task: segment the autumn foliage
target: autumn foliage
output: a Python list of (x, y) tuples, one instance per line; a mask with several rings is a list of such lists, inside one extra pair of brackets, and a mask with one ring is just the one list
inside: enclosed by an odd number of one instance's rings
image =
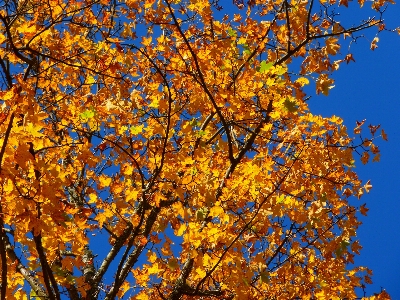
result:
[[(309, 112), (306, 93), (315, 85), (317, 93), (327, 95), (334, 84), (332, 74), (341, 64), (355, 63), (347, 45), (367, 28), (375, 34), (384, 29), (382, 15), (388, 4), (385, 0), (372, 1), (371, 18), (346, 27), (334, 11), (364, 5), (364, 1), (306, 0), (235, 1), (199, 0), (4, 0), (0, 6), (0, 139), (0, 209), (1, 299), (228, 299), (354, 299), (371, 280), (368, 268), (352, 266), (353, 258), (362, 249), (356, 237), (360, 213), (365, 215), (368, 209), (355, 199), (371, 189), (371, 183), (361, 183), (354, 169), (355, 163), (379, 160), (379, 149), (374, 143), (377, 136), (387, 139), (384, 131), (363, 121), (358, 122), (353, 134), (349, 133), (338, 116), (324, 117)], [(376, 38), (371, 41), (371, 49), (378, 47)], [(375, 298), (388, 298), (386, 292)]]

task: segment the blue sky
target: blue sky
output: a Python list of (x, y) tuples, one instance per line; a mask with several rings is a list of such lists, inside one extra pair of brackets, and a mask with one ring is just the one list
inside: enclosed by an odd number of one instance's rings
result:
[[(375, 29), (366, 33), (366, 39), (362, 38), (352, 45), (350, 50), (356, 61), (347, 65), (342, 64), (338, 72), (334, 75), (335, 85), (328, 97), (313, 95), (309, 102), (312, 113), (327, 116), (336, 115), (342, 117), (350, 132), (354, 128), (356, 120), (360, 121), (366, 119), (366, 125), (375, 125), (380, 124), (388, 135), (389, 143), (379, 139), (378, 144), (381, 151), (381, 162), (363, 165), (358, 161), (356, 171), (364, 182), (370, 179), (373, 187), (370, 193), (365, 195), (359, 200), (359, 204), (367, 203), (369, 209), (368, 216), (360, 218), (363, 223), (358, 232), (358, 237), (363, 247), (360, 256), (356, 257), (355, 264), (366, 266), (374, 271), (373, 284), (367, 287), (367, 296), (380, 291), (381, 287), (386, 289), (393, 299), (400, 299), (400, 287), (399, 283), (400, 261), (399, 253), (400, 243), (399, 233), (400, 227), (400, 157), (399, 153), (400, 139), (399, 131), (400, 127), (400, 37), (397, 33), (389, 32), (380, 32), (379, 37), (378, 48), (373, 51), (369, 50), (370, 42), (376, 33)], [(391, 5), (384, 14), (384, 18), (390, 29), (400, 26), (400, 5)], [(344, 12), (343, 16), (345, 20), (352, 23), (361, 20), (367, 8), (351, 13)], [(357, 4), (353, 2), (349, 4), (355, 8)], [(342, 53), (347, 54), (347, 49), (342, 49)]]

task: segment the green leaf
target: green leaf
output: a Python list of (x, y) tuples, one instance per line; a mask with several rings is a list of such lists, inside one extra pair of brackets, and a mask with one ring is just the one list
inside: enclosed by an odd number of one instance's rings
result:
[(94, 117), (95, 113), (95, 111), (93, 110), (85, 110), (84, 112), (80, 114), (80, 117), (83, 119), (89, 119), (93, 117)]
[(269, 273), (267, 272), (261, 272), (260, 274), (260, 278), (263, 283), (268, 283), (270, 282)]
[(338, 257), (342, 255), (343, 253), (347, 248), (350, 244), (350, 242), (346, 241), (341, 241), (341, 242), (339, 246), (336, 250), (335, 253)]
[(273, 62), (266, 63), (266, 62), (264, 59), (263, 62), (262, 60), (259, 68), (257, 68), (258, 73), (259, 72), (262, 73), (266, 72), (273, 66)]
[(172, 270), (174, 270), (178, 268), (179, 266), (178, 262), (176, 258), (172, 258), (168, 260), (168, 267)]
[(137, 135), (143, 131), (143, 129), (144, 125), (140, 125), (138, 126), (131, 126), (130, 130), (131, 134), (136, 135)]
[(189, 124), (194, 127), (197, 126), (201, 125), (201, 124), (197, 119), (193, 118), (190, 122)]
[(52, 269), (55, 274), (61, 277), (66, 277), (64, 276), (68, 274), (68, 271), (64, 270), (60, 267), (56, 265), (55, 265), (51, 267), (53, 268)]
[(243, 47), (244, 48), (243, 53), (247, 55), (250, 55), (251, 53), (249, 46), (246, 44), (244, 44)]
[(192, 176), (196, 175), (197, 173), (197, 169), (198, 168), (194, 167), (190, 170), (192, 171), (190, 172)]
[(242, 279), (246, 286), (249, 286), (249, 283), (247, 279), (245, 278)]
[(290, 101), (287, 97), (284, 103), (285, 108), (290, 112), (292, 112), (292, 113), (297, 111), (297, 107), (296, 102), (292, 101)]
[(197, 134), (199, 134), (197, 135), (201, 137), (206, 135), (206, 132), (202, 130), (199, 130)]
[(228, 31), (229, 36), (234, 37), (238, 36), (237, 35), (236, 31), (231, 28), (229, 28)]
[(204, 219), (204, 213), (202, 209), (198, 209), (200, 210), (197, 210), (196, 215), (196, 219), (199, 221), (203, 221)]
[(77, 277), (70, 275), (69, 274), (66, 278), (66, 281), (71, 284), (75, 284), (76, 281), (75, 280)]

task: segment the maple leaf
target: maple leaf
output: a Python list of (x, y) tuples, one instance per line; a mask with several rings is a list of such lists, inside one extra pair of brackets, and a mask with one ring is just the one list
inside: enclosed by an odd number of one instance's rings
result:
[(380, 125), (378, 125), (374, 126), (370, 124), (368, 127), (370, 128), (370, 131), (373, 136), (380, 127)]
[(333, 37), (329, 37), (325, 42), (326, 46), (326, 50), (328, 54), (332, 55), (336, 55), (340, 48), (340, 45), (336, 42), (338, 42), (338, 39)]
[(352, 54), (347, 54), (345, 58), (343, 59), (345, 60), (347, 64), (351, 61), (355, 62), (355, 60)]
[(296, 102), (292, 101), (290, 101), (287, 97), (284, 103), (285, 108), (290, 112), (296, 112), (298, 108), (297, 107)]
[(142, 40), (142, 44), (145, 46), (149, 46), (151, 44), (152, 38), (153, 37), (147, 37), (149, 38), (143, 37)]
[(366, 283), (371, 284), (372, 284), (371, 276), (370, 278), (367, 274), (365, 277), (364, 275), (364, 279)]
[(362, 215), (367, 216), (367, 213), (369, 209), (366, 207), (366, 204), (362, 204), (364, 205), (360, 206), (360, 211)]
[(91, 119), (93, 116), (94, 118), (95, 112), (94, 110), (86, 110), (80, 114), (80, 117), (83, 119)]
[(361, 159), (362, 163), (365, 164), (368, 162), (370, 156), (368, 152), (366, 151), (365, 151), (362, 156)]
[(143, 123), (142, 125), (138, 126), (131, 126), (130, 128), (130, 132), (134, 135), (136, 135), (142, 132), (144, 127)]
[(273, 62), (265, 63), (267, 62), (263, 60), (262, 62), (261, 60), (260, 67), (257, 68), (257, 71), (261, 73), (265, 73), (266, 72), (273, 66)]
[(380, 154), (379, 153), (374, 156), (372, 161), (375, 162), (379, 162), (380, 160)]
[(329, 90), (333, 88), (335, 86), (331, 84), (335, 83), (334, 82), (334, 80), (329, 78), (327, 74), (321, 74), (318, 79), (317, 82), (316, 89), (318, 95), (321, 91), (325, 96), (328, 96), (329, 92)]
[(307, 78), (303, 77), (299, 78), (294, 82), (301, 84), (299, 85), (301, 86), (307, 85), (309, 84), (309, 80)]

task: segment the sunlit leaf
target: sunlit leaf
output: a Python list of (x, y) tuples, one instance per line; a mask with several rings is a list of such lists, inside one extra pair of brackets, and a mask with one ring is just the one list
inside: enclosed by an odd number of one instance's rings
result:
[(273, 66), (273, 62), (271, 62), (267, 63), (265, 60), (261, 61), (260, 66), (260, 67), (257, 68), (257, 71), (261, 73), (265, 73), (266, 72)]
[(80, 114), (80, 117), (83, 119), (90, 119), (94, 117), (95, 113), (93, 110), (85, 110), (84, 112)]

